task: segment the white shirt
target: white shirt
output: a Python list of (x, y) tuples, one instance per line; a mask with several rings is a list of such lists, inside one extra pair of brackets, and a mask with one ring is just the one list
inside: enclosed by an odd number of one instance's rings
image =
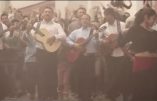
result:
[[(52, 34), (52, 37), (54, 35), (55, 36), (57, 40), (62, 40), (66, 38), (66, 35), (63, 29), (60, 24), (56, 23), (53, 21), (47, 22), (43, 20), (42, 22), (41, 20), (40, 28), (44, 28), (45, 29), (51, 34)], [(43, 49), (42, 43), (41, 45), (38, 41), (36, 47), (42, 49)], [(34, 37), (35, 32), (33, 29), (31, 32), (33, 35)], [(35, 29), (36, 28), (38, 23), (38, 22), (34, 24)]]
[(156, 31), (157, 31), (157, 24), (156, 24), (151, 28)]
[[(3, 48), (3, 43), (2, 39), (5, 38), (9, 37), (10, 33), (9, 30), (8, 32), (2, 33), (0, 33), (1, 34), (3, 35), (0, 37), (0, 49), (1, 51), (4, 47)], [(1, 23), (2, 25), (2, 29), (3, 31), (9, 28), (5, 25), (6, 24)]]
[[(104, 26), (106, 26), (106, 30), (105, 31), (100, 33), (100, 35), (101, 37), (103, 33), (106, 37), (107, 36), (111, 34), (118, 34), (117, 25), (117, 21), (115, 21), (113, 25), (111, 25), (108, 23), (106, 23), (100, 26), (100, 28)], [(121, 48), (119, 47), (115, 49), (114, 49), (111, 55), (111, 56), (116, 57), (124, 56), (124, 54)], [(123, 31), (125, 30), (125, 24), (122, 22), (120, 22), (122, 32)], [(100, 36), (99, 38), (100, 42), (102, 40)]]
[[(78, 29), (71, 32), (71, 33), (67, 38), (66, 40), (68, 44), (72, 46), (72, 44), (73, 46), (76, 41), (77, 40), (80, 38), (84, 38), (85, 39), (89, 38), (91, 28), (89, 28), (89, 27), (84, 29), (84, 27), (83, 29), (82, 27)], [(92, 53), (96, 53), (97, 51), (97, 40), (94, 36), (87, 44), (86, 46), (86, 50), (85, 54)]]

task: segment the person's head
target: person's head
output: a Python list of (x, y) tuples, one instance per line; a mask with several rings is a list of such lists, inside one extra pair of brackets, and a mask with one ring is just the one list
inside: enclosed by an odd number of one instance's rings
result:
[(152, 27), (154, 24), (156, 20), (156, 18), (157, 16), (155, 11), (151, 8), (143, 8), (141, 9), (136, 13), (135, 18), (134, 24), (137, 25), (141, 25), (142, 24), (146, 26), (148, 28)]
[(23, 20), (29, 20), (29, 16), (25, 15), (23, 16)]
[(77, 17), (80, 18), (82, 17), (82, 15), (86, 14), (86, 9), (82, 7), (81, 7), (77, 9), (76, 14)]
[(90, 19), (91, 19), (89, 15), (87, 14), (83, 14), (85, 15), (82, 15), (81, 19), (81, 23), (83, 27), (88, 27), (90, 24)]
[(3, 23), (7, 25), (9, 21), (8, 16), (8, 14), (6, 13), (2, 13), (1, 15), (1, 19), (2, 23)]
[(20, 27), (20, 21), (16, 19), (13, 19), (11, 22), (12, 26), (16, 27), (15, 28), (15, 29), (19, 29)]
[(48, 22), (51, 21), (54, 15), (54, 10), (50, 7), (46, 6), (46, 8), (45, 6), (42, 12), (42, 18), (46, 21)]
[(102, 24), (104, 19), (103, 20), (103, 16), (101, 14), (97, 14), (97, 16), (98, 22)]
[(21, 22), (21, 28), (24, 30), (26, 28), (27, 24), (31, 22), (30, 18), (28, 17), (30, 16), (25, 15), (24, 17), (23, 15), (23, 20)]
[(115, 20), (115, 14), (113, 9), (111, 8), (107, 8), (104, 13), (106, 20), (109, 24), (113, 24)]
[(23, 19), (23, 15), (22, 11), (18, 10), (16, 10), (15, 15), (15, 19), (19, 19), (17, 20), (22, 21)]

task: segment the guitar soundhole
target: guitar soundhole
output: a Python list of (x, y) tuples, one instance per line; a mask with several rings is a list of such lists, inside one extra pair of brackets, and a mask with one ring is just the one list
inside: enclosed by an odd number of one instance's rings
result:
[(48, 45), (51, 46), (52, 46), (53, 43), (52, 43), (50, 44)]
[(51, 43), (49, 43), (49, 46), (52, 46), (54, 44), (55, 40)]
[(43, 37), (46, 35), (43, 34), (39, 34)]

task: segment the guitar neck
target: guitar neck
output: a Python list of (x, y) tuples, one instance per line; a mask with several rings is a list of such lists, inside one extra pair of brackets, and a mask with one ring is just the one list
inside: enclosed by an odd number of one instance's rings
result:
[(86, 46), (89, 42), (94, 36), (93, 33), (93, 29), (91, 29), (90, 32), (89, 36), (85, 42), (84, 42), (83, 46)]

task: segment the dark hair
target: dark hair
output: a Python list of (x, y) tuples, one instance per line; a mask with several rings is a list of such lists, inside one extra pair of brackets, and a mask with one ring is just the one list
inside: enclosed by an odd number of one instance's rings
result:
[(80, 10), (84, 10), (86, 13), (86, 8), (82, 7), (80, 7), (75, 11), (78, 12)]
[(113, 8), (108, 8), (104, 11), (104, 15), (113, 15), (115, 18), (115, 12)]
[(13, 24), (16, 22), (21, 22), (19, 20), (15, 19), (14, 19), (10, 22)]
[(135, 15), (135, 19), (134, 24), (136, 25), (140, 25), (144, 20), (144, 16), (147, 15), (149, 17), (156, 15), (156, 12), (151, 8), (145, 7), (147, 8), (143, 8), (138, 11)]
[(8, 14), (6, 13), (2, 13), (1, 15), (1, 19), (3, 16), (7, 16), (8, 18)]
[(112, 15), (115, 19), (120, 21), (125, 22), (126, 20), (130, 15), (130, 13), (122, 11), (120, 12), (117, 10), (113, 8), (108, 8), (104, 11), (104, 15)]
[(52, 12), (53, 14), (54, 12), (53, 8), (52, 8), (48, 6), (44, 6), (42, 10), (43, 13), (45, 9), (50, 9)]

